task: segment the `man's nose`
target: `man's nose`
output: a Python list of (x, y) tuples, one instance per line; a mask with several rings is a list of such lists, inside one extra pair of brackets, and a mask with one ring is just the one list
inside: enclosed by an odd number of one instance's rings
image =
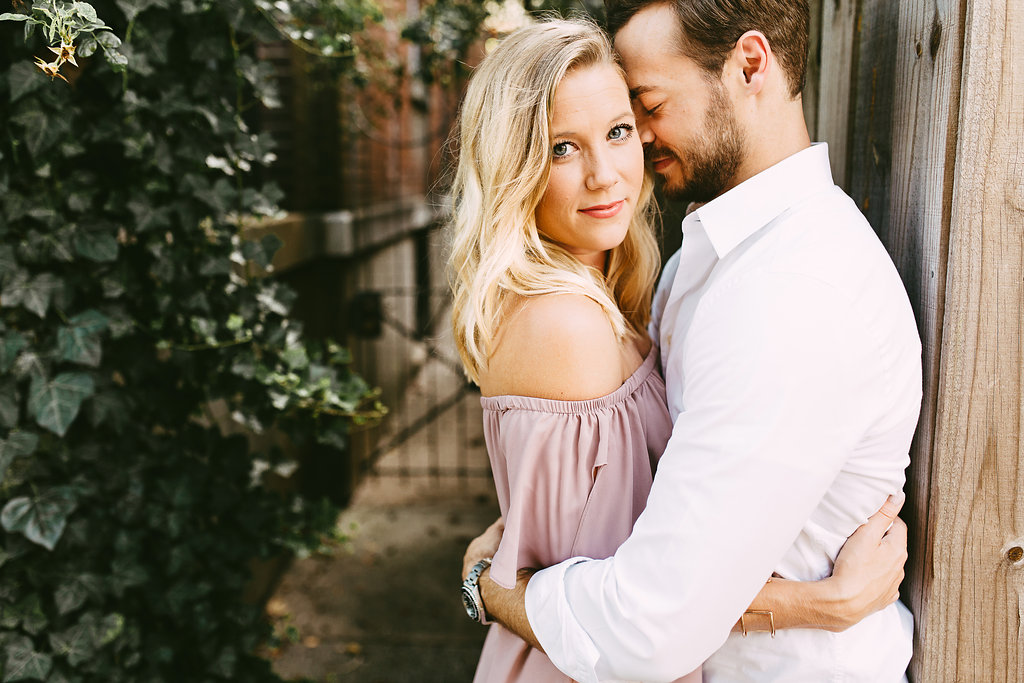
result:
[(645, 115), (637, 116), (637, 130), (641, 143), (646, 146), (654, 142), (656, 136), (654, 134), (649, 122), (649, 118)]

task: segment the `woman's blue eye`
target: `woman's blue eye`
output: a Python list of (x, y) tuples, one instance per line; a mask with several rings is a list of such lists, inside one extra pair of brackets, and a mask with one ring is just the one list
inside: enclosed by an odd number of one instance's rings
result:
[(634, 128), (628, 124), (619, 124), (610, 131), (608, 135), (609, 139), (614, 140), (619, 140), (627, 138)]
[(553, 155), (556, 157), (562, 157), (567, 155), (570, 150), (569, 143), (565, 142), (561, 142), (554, 145), (553, 150)]

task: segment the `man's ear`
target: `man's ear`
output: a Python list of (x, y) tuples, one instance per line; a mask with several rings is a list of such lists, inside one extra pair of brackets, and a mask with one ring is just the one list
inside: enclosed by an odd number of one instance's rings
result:
[(755, 95), (764, 87), (771, 63), (773, 59), (771, 48), (768, 39), (759, 31), (748, 31), (739, 38), (733, 52), (733, 57), (741, 71), (748, 91)]

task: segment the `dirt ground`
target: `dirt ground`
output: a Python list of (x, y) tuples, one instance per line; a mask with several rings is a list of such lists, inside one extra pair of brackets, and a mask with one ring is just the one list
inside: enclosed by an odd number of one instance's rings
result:
[(308, 679), (324, 683), (461, 683), (471, 681), (486, 629), (467, 619), (459, 595), (461, 559), (466, 544), (499, 514), (490, 480), (470, 480), (374, 478), (363, 484), (338, 522), (341, 529), (351, 539), (331, 556), (314, 556), (293, 562), (267, 605), (282, 644), (273, 654), (275, 671), (286, 679)]

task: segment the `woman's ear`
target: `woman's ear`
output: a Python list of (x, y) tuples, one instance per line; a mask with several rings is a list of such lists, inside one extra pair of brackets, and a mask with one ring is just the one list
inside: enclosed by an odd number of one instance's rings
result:
[(767, 38), (759, 31), (748, 31), (739, 38), (734, 49), (733, 56), (737, 61), (743, 76), (746, 87), (751, 94), (757, 94), (763, 89), (769, 70), (772, 59), (771, 47)]

